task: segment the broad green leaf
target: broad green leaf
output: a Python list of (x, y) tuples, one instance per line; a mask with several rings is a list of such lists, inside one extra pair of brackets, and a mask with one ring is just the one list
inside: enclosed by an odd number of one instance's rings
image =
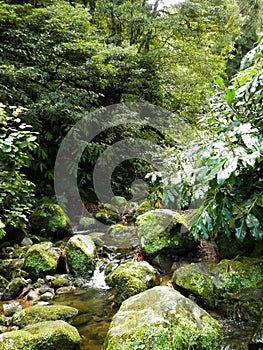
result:
[(227, 158), (223, 158), (225, 159), (220, 160), (211, 170), (208, 174), (206, 178), (204, 179), (207, 181), (209, 181), (213, 179), (222, 168), (225, 163), (227, 160)]
[(222, 78), (220, 77), (222, 76), (216, 76), (215, 81), (216, 84), (220, 87), (224, 86), (224, 82)]
[(238, 239), (244, 239), (246, 235), (246, 231), (247, 229), (245, 221), (245, 220), (244, 216), (238, 223), (238, 226), (236, 223), (235, 234)]
[(255, 215), (251, 214), (248, 214), (246, 217), (246, 222), (247, 226), (251, 229), (255, 228), (259, 228), (260, 227), (260, 223), (258, 219), (257, 219)]
[(226, 98), (228, 105), (231, 105), (235, 97), (236, 93), (235, 89), (233, 88), (228, 88), (226, 92)]

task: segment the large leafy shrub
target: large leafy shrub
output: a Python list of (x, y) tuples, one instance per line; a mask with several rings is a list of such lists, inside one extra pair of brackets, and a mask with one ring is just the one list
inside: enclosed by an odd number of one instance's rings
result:
[(255, 239), (261, 239), (263, 235), (263, 139), (263, 122), (262, 118), (263, 112), (263, 40), (261, 40), (256, 48), (249, 52), (244, 58), (239, 72), (232, 81), (232, 85), (225, 89), (226, 99), (221, 98), (224, 88), (222, 80), (218, 77), (216, 81), (222, 92), (215, 95), (212, 105), (213, 113), (206, 123), (207, 128), (213, 131), (213, 136), (200, 152), (205, 165), (202, 177), (207, 181), (209, 186), (206, 200), (200, 211), (199, 216), (193, 228), (193, 233), (197, 238), (200, 234), (206, 238), (222, 232), (228, 236), (235, 234), (236, 238), (243, 239), (247, 234), (251, 234)]
[(32, 201), (34, 194), (34, 184), (28, 180), (24, 172), (26, 167), (28, 167), (30, 162), (29, 152), (36, 147), (36, 133), (32, 132), (30, 126), (22, 122), (18, 115), (23, 111), (23, 108), (14, 108), (8, 109), (2, 104), (0, 104), (0, 238), (4, 236), (6, 226), (11, 226), (22, 229), (26, 227), (27, 216), (32, 206)]

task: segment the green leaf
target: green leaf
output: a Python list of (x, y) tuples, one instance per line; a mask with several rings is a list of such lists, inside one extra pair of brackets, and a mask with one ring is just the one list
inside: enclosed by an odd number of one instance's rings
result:
[(222, 87), (224, 85), (224, 81), (223, 80), (220, 76), (216, 76), (215, 81), (216, 84), (220, 87)]
[(246, 228), (247, 230), (246, 226), (245, 219), (244, 216), (240, 221), (238, 226), (236, 226), (235, 230), (235, 234), (238, 239), (244, 239), (246, 235)]
[(233, 88), (228, 88), (226, 92), (226, 100), (229, 106), (231, 105), (235, 97), (236, 93), (235, 89)]

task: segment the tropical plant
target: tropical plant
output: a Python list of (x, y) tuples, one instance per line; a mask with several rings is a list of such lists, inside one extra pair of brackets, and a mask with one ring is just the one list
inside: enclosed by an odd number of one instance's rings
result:
[[(263, 202), (263, 123), (262, 119), (263, 113), (262, 103), (263, 99), (263, 60), (262, 47), (263, 43), (262, 38), (256, 48), (251, 51), (244, 57), (241, 68), (229, 87), (225, 89), (221, 78), (215, 79), (220, 89), (219, 96), (215, 95), (212, 104), (213, 113), (206, 123), (207, 127), (213, 131), (213, 137), (201, 150), (200, 155), (203, 159), (205, 166), (202, 175), (209, 184), (206, 200), (200, 211), (198, 219), (192, 228), (195, 237), (202, 236), (208, 238), (221, 232), (229, 237), (234, 234), (239, 239), (243, 239), (247, 234), (251, 234), (255, 239), (263, 239), (263, 216), (262, 212)], [(227, 97), (221, 100), (223, 90)]]
[(8, 108), (0, 103), (0, 192), (0, 238), (4, 236), (6, 227), (11, 226), (16, 228), (25, 229), (28, 216), (32, 208), (34, 196), (34, 184), (28, 180), (24, 172), (26, 167), (30, 166), (30, 158), (28, 152), (33, 150), (37, 146), (35, 142), (37, 136), (30, 126), (22, 122), (19, 116), (24, 110), (22, 107), (12, 107)]

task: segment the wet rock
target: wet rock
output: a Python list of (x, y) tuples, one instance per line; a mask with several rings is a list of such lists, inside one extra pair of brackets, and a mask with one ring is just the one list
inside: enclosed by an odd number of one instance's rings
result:
[(38, 207), (34, 210), (30, 218), (31, 230), (33, 234), (47, 238), (51, 240), (57, 240), (62, 238), (72, 236), (72, 230), (70, 224), (69, 219), (62, 209), (57, 204), (49, 203), (43, 203)]
[(160, 276), (157, 270), (148, 263), (144, 261), (142, 262), (130, 262), (124, 263), (120, 265), (112, 272), (106, 277), (106, 281), (110, 286), (114, 287), (116, 292), (115, 297), (115, 302), (120, 305), (123, 301), (131, 296), (139, 293), (158, 284), (160, 279)]
[(187, 217), (184, 215), (172, 210), (164, 209), (155, 209), (147, 212), (137, 217), (136, 224), (138, 227), (138, 236), (140, 240), (140, 244), (147, 255), (156, 254), (164, 249), (171, 248), (181, 252), (179, 253), (187, 252), (195, 247), (195, 242), (187, 237), (186, 233), (188, 229)]
[(95, 253), (96, 249), (93, 240), (89, 236), (79, 235), (72, 236), (67, 243), (67, 260), (69, 269), (72, 274), (76, 276), (87, 277), (91, 275), (95, 269)]
[(52, 242), (43, 242), (45, 243), (36, 244), (30, 247), (26, 255), (23, 268), (34, 278), (43, 277), (47, 274), (53, 274), (57, 267), (57, 263), (59, 258), (59, 254), (53, 247)]
[(123, 302), (119, 310), (114, 316), (103, 347), (104, 350), (128, 349), (137, 349), (144, 348), (156, 350), (163, 349), (170, 349), (179, 350), (184, 349), (215, 350), (220, 349), (222, 342), (222, 331), (220, 326), (216, 320), (211, 317), (208, 313), (199, 307), (192, 301), (186, 298), (176, 291), (166, 286), (158, 286), (130, 298)]
[(3, 312), (5, 316), (12, 316), (14, 313), (19, 311), (22, 310), (22, 305), (18, 302), (14, 302), (7, 304), (3, 304)]
[(68, 286), (70, 285), (70, 281), (69, 281), (68, 277), (57, 277), (54, 279), (52, 279), (51, 284), (52, 288), (56, 289), (55, 290), (62, 287)]
[(35, 289), (31, 289), (28, 293), (26, 297), (27, 300), (30, 301), (34, 301), (32, 302), (39, 300), (39, 297), (40, 299), (38, 288), (37, 290)]
[(33, 324), (37, 322), (46, 321), (52, 321), (59, 320), (68, 321), (74, 318), (78, 313), (77, 309), (69, 306), (59, 305), (36, 305), (19, 311), (14, 314), (12, 320), (13, 324), (22, 328), (30, 324)]
[(26, 284), (25, 281), (18, 277), (17, 277), (9, 283), (4, 292), (2, 296), (2, 300), (7, 301), (5, 300), (10, 300), (14, 299), (19, 296), (22, 292)]
[[(237, 301), (238, 299), (239, 303), (249, 301), (253, 302), (255, 295), (261, 294), (259, 290), (263, 288), (263, 258), (254, 258), (242, 257), (242, 258), (230, 260), (223, 260), (218, 263), (210, 262), (193, 263), (176, 270), (173, 275), (173, 281), (174, 285), (189, 293), (193, 294), (202, 300), (206, 305), (211, 306), (216, 304), (221, 300), (229, 303)], [(251, 292), (247, 293), (248, 289)]]
[(53, 292), (54, 293), (50, 292), (46, 292), (40, 295), (40, 300), (43, 301), (49, 302), (50, 301), (54, 298), (55, 293)]
[(39, 292), (40, 294), (44, 294), (47, 293), (47, 292), (55, 294), (54, 293), (54, 289), (50, 287), (47, 285), (43, 285), (43, 286), (39, 288)]
[(74, 327), (63, 321), (59, 320), (60, 321), (54, 321), (40, 322), (33, 325), (29, 325), (21, 330), (12, 331), (0, 335), (0, 350), (5, 349), (28, 350), (39, 350), (41, 345), (41, 350), (54, 350), (58, 349), (77, 350), (80, 348), (81, 339), (79, 333)]
[(61, 294), (66, 294), (70, 293), (75, 289), (71, 286), (66, 286), (68, 287), (61, 287), (56, 290), (56, 294), (60, 295)]
[(249, 342), (249, 349), (254, 350), (259, 350), (263, 349), (263, 314), (261, 314), (261, 317), (257, 327), (256, 328)]

